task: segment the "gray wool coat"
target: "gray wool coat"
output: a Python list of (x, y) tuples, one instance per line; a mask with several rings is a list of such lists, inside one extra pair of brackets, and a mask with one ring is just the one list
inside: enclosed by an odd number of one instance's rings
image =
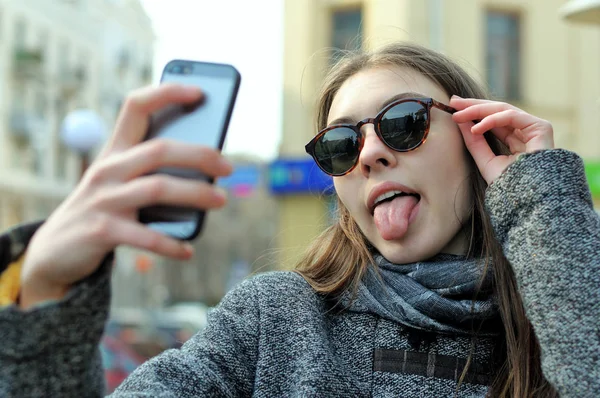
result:
[[(207, 328), (193, 337), (180, 349), (167, 351), (141, 365), (114, 393), (114, 397), (369, 397), (484, 397), (494, 374), (492, 354), (497, 342), (492, 338), (478, 338), (473, 353), (474, 365), (465, 382), (457, 389), (457, 378), (471, 350), (471, 337), (418, 334), (391, 320), (357, 310), (333, 311), (329, 300), (314, 292), (300, 275), (290, 272), (273, 272), (252, 277), (230, 292), (210, 314)], [(581, 159), (565, 150), (550, 150), (522, 156), (486, 192), (486, 204), (498, 238), (514, 270), (526, 310), (542, 349), (542, 366), (545, 376), (564, 397), (600, 397), (600, 221), (593, 209)], [(0, 397), (102, 397), (104, 384), (98, 346), (107, 317), (110, 299), (110, 266), (108, 260), (98, 272), (80, 283), (61, 301), (45, 303), (24, 313), (13, 305), (0, 309)], [(0, 255), (4, 267), (21, 253), (34, 229), (23, 227), (0, 237)]]

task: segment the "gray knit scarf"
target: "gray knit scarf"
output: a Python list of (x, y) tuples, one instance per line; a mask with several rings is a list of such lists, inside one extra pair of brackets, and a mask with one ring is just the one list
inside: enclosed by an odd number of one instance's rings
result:
[(447, 334), (471, 334), (475, 331), (480, 335), (495, 335), (500, 331), (499, 327), (500, 321), (497, 306), (492, 295), (492, 272), (490, 267), (482, 282), (484, 261), (455, 255), (441, 254), (427, 261), (408, 264), (392, 264), (379, 254), (374, 256), (376, 267), (370, 267), (361, 281), (356, 296), (347, 291), (342, 297), (342, 301), (350, 304), (350, 311), (374, 313), (386, 319), (392, 320), (414, 329)]

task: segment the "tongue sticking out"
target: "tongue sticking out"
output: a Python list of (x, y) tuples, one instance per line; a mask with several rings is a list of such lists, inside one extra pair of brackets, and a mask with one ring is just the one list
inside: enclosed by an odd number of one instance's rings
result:
[(414, 196), (398, 196), (390, 201), (382, 203), (374, 209), (374, 218), (375, 224), (382, 238), (386, 240), (400, 239), (405, 235), (408, 229), (411, 215), (419, 200)]

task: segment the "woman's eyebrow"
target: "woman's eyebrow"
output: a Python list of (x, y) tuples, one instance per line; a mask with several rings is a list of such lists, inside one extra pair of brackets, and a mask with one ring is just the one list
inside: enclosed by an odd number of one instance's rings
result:
[[(380, 110), (384, 108), (388, 105), (395, 101), (402, 99), (413, 98), (427, 98), (427, 96), (421, 93), (413, 92), (405, 92), (393, 96), (384, 101), (379, 108)], [(337, 118), (326, 125), (330, 126), (342, 124), (355, 124), (358, 122), (353, 118), (346, 116), (342, 116), (344, 117)]]
[(393, 102), (398, 100), (410, 98), (427, 98), (427, 96), (421, 93), (413, 92), (405, 92), (393, 96), (382, 103), (379, 109), (382, 109)]
[(343, 117), (342, 117), (335, 119), (329, 123), (328, 122), (328, 126), (343, 124), (356, 124), (357, 122), (353, 119), (350, 117), (345, 116)]

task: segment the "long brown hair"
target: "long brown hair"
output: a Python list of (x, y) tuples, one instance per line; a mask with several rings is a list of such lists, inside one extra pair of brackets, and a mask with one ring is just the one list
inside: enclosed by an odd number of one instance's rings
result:
[[(496, 397), (551, 397), (559, 396), (541, 372), (540, 348), (531, 325), (526, 316), (513, 271), (498, 242), (485, 208), (484, 200), (487, 184), (472, 161), (470, 184), (473, 200), (470, 217), (470, 242), (468, 256), (489, 260), (494, 272), (494, 287), (504, 328), (502, 335), (503, 342), (498, 359), (501, 364), (499, 371), (489, 390), (489, 395)], [(371, 52), (349, 53), (335, 64), (325, 79), (317, 104), (317, 131), (325, 127), (332, 102), (338, 90), (347, 79), (359, 71), (373, 66), (397, 66), (411, 68), (435, 82), (450, 96), (455, 94), (465, 98), (488, 98), (486, 91), (456, 63), (442, 54), (414, 44), (396, 43)], [(347, 289), (355, 289), (372, 260), (369, 243), (342, 202), (338, 199), (338, 219), (318, 237), (298, 263), (295, 268), (312, 286), (317, 291), (328, 296), (334, 296)], [(508, 154), (508, 148), (490, 133), (486, 133), (486, 138), (495, 154)]]

